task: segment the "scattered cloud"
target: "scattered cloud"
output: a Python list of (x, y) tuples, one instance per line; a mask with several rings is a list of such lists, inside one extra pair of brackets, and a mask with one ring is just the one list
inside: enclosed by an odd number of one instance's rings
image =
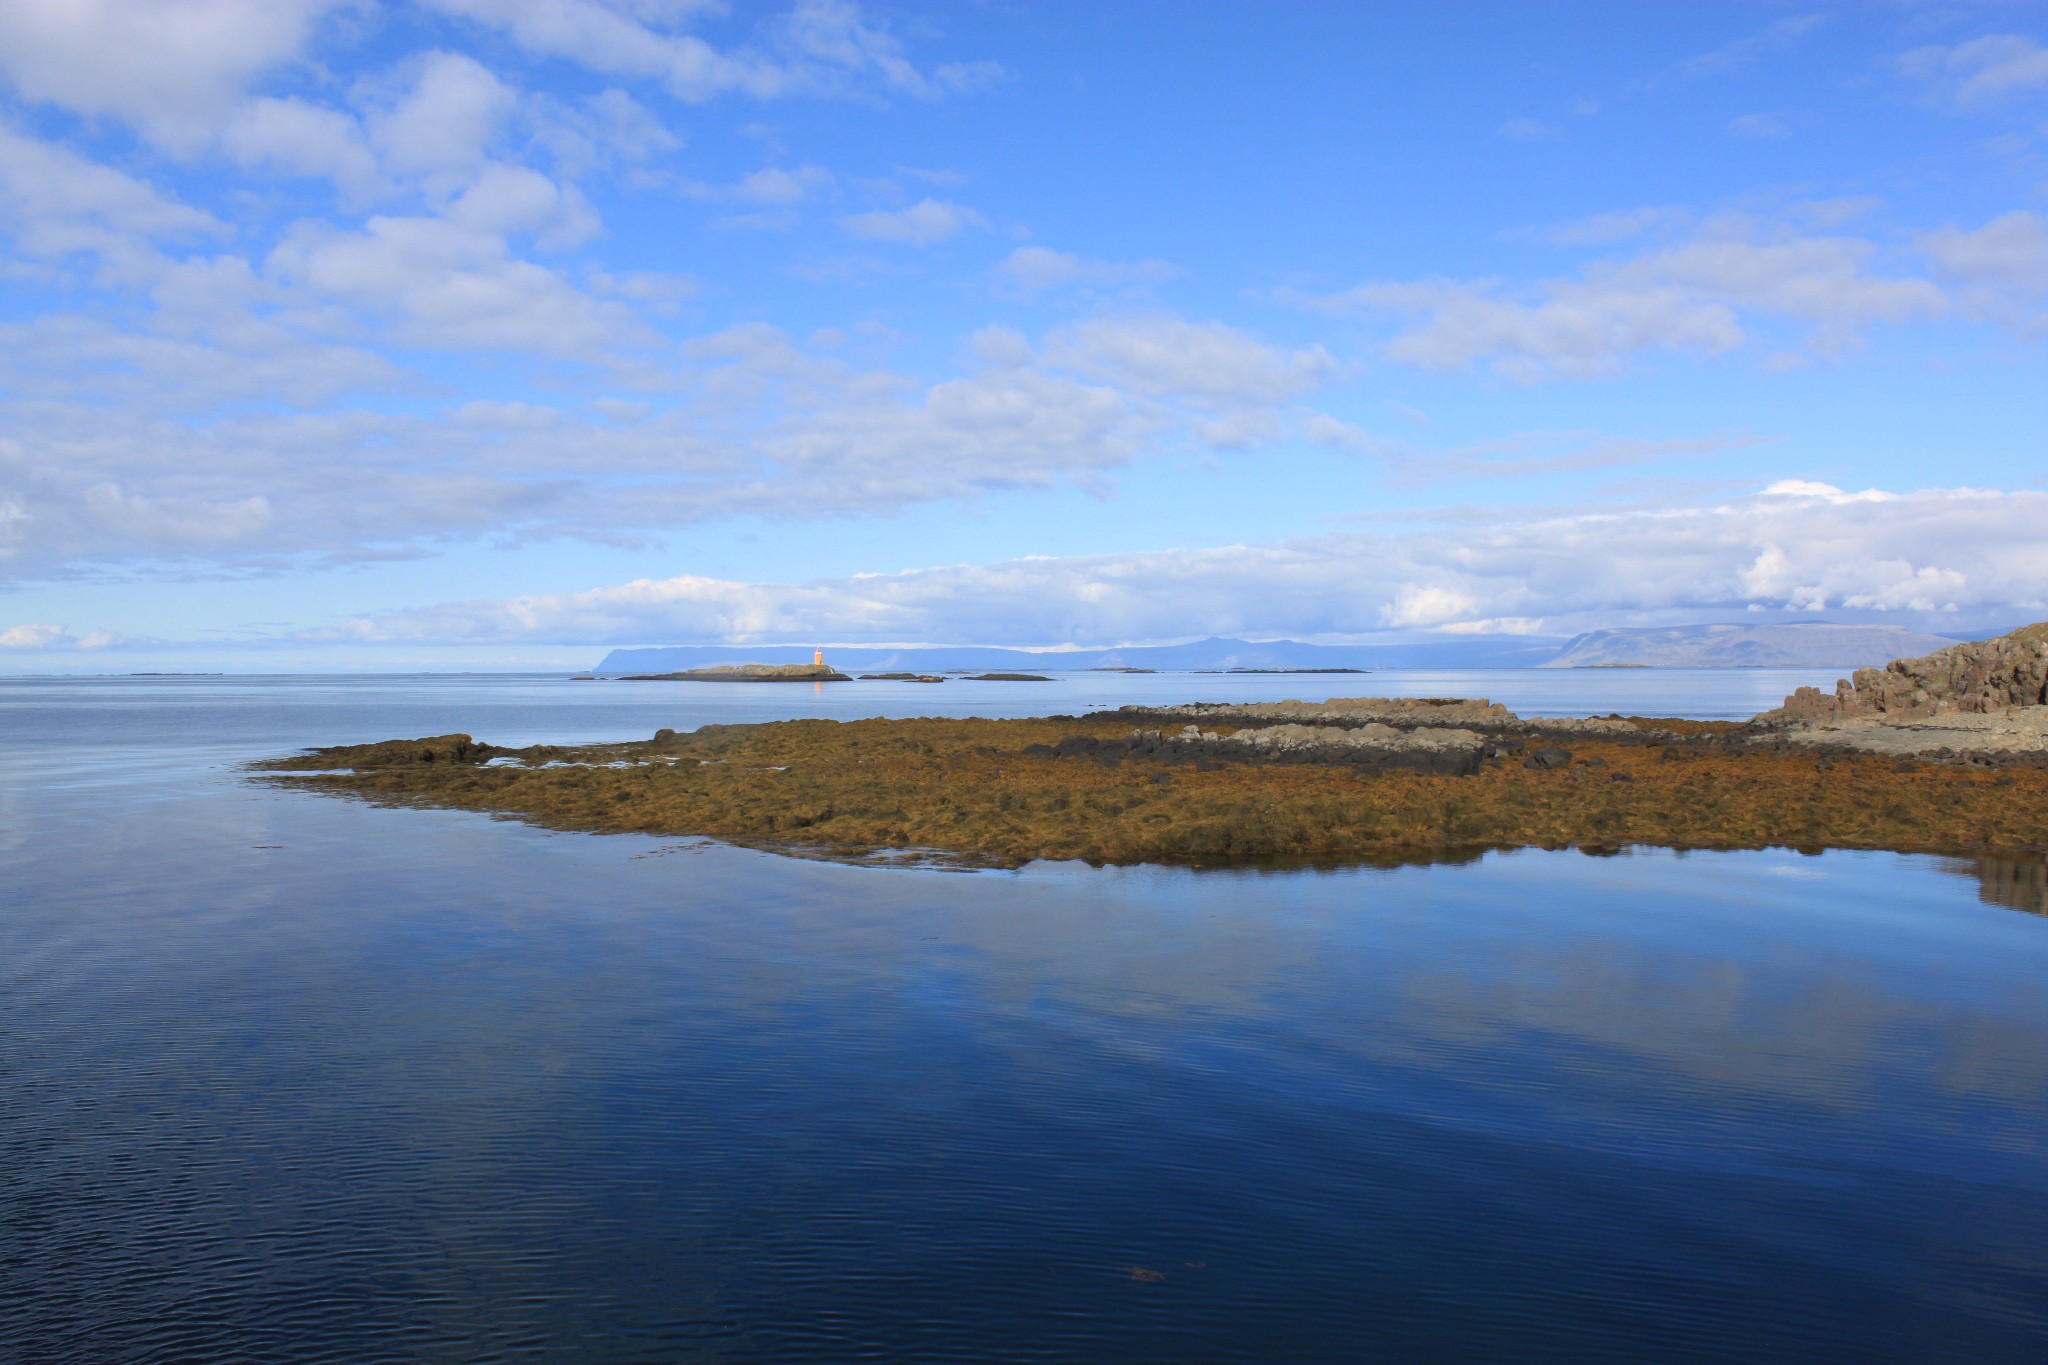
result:
[(1966, 230), (1950, 224), (1920, 238), (1920, 247), (1944, 274), (1980, 285), (2036, 293), (2048, 290), (2048, 219), (2031, 211), (2011, 211), (1976, 230)]
[(68, 638), (67, 633), (62, 626), (39, 623), (24, 623), (0, 629), (0, 648), (15, 649), (36, 649), (49, 648)]
[(1539, 477), (1632, 466), (1680, 456), (1695, 464), (1702, 456), (1772, 444), (1773, 439), (1738, 433), (1723, 433), (1697, 438), (1648, 439), (1612, 436), (1594, 432), (1541, 432), (1516, 434), (1491, 441), (1438, 450), (1419, 449), (1404, 445), (1387, 456), (1390, 477), (1397, 486), (1421, 486), (1436, 482)]
[(559, 594), (465, 603), (356, 619), (342, 636), (365, 641), (683, 643), (974, 641), (1010, 645), (1109, 645), (1215, 634), (1347, 636), (1408, 627), (1463, 633), (1511, 622), (1563, 631), (1627, 619), (1647, 624), (1760, 609), (1799, 613), (1844, 611), (1932, 626), (2047, 610), (2048, 543), (2038, 535), (2048, 493), (1939, 489), (1899, 494), (1790, 480), (1755, 494), (1708, 505), (1552, 514), (1522, 508), (1515, 515), (1393, 534), (1348, 533), (1267, 544), (959, 565), (782, 586), (686, 576)]
[[(1090, 488), (1131, 462), (1188, 444), (1240, 448), (1283, 431), (1290, 401), (1324, 380), (1332, 366), (1321, 350), (1285, 351), (1224, 326), (1154, 315), (1096, 319), (1031, 339), (998, 330), (976, 336), (970, 368), (932, 381), (854, 365), (829, 353), (830, 335), (809, 349), (766, 324), (732, 327), (683, 345), (653, 403), (471, 397), (434, 412), (345, 405), (304, 412), (245, 411), (216, 397), (176, 420), (168, 403), (106, 402), (108, 364), (80, 362), (97, 354), (167, 370), (160, 384), (205, 389), (211, 353), (204, 347), (160, 353), (111, 349), (117, 340), (84, 324), (39, 324), (55, 375), (0, 404), (0, 579), (48, 577), (103, 565), (265, 568), (487, 538), (616, 540), (737, 515), (786, 520), (871, 515), (918, 503), (1070, 482)], [(575, 344), (579, 329), (608, 325), (513, 263), (470, 256), (412, 222), (342, 239), (316, 234), (284, 277), (315, 276), (325, 297), (362, 292), (361, 308), (391, 310), (390, 327), (429, 343), (483, 350), (511, 335), (528, 347)], [(310, 354), (345, 377), (351, 352)], [(670, 283), (610, 280), (610, 293)], [(283, 357), (278, 382), (298, 366)]]
[(1940, 274), (1951, 282), (1963, 308), (1972, 315), (2006, 323), (2028, 336), (2048, 335), (2048, 217), (2025, 210), (2007, 213), (1974, 230), (1948, 225), (1920, 237), (1918, 245)]
[(1767, 113), (1754, 113), (1736, 117), (1729, 122), (1728, 129), (1733, 135), (1758, 140), (1778, 140), (1790, 136), (1791, 129), (1779, 115)]
[(969, 228), (987, 228), (987, 220), (973, 209), (955, 203), (927, 198), (907, 208), (899, 210), (877, 210), (849, 216), (841, 220), (849, 234), (864, 240), (890, 242), (918, 246), (931, 245), (948, 239)]
[(1153, 397), (1171, 397), (1211, 407), (1275, 404), (1318, 387), (1332, 375), (1336, 363), (1320, 345), (1292, 352), (1273, 347), (1244, 332), (1221, 324), (1189, 322), (1167, 314), (1130, 318), (1101, 318), (1059, 329), (1047, 337), (1044, 352), (1049, 363)]
[(678, 98), (701, 102), (729, 93), (768, 99), (797, 94), (838, 95), (873, 88), (927, 100), (974, 91), (1001, 79), (1001, 67), (988, 62), (942, 64), (926, 70), (910, 60), (893, 34), (848, 0), (800, 0), (789, 12), (763, 25), (762, 48), (747, 46), (722, 50), (688, 28), (725, 7), (694, 3), (610, 4), (600, 0), (424, 0), (440, 11), (500, 31), (529, 53), (571, 61), (604, 75), (656, 79)]
[(2017, 93), (2048, 87), (2048, 48), (2029, 36), (2007, 34), (1986, 36), (1952, 46), (1925, 46), (1902, 54), (1898, 60), (1899, 70), (1923, 83), (1936, 97), (1961, 107), (1981, 106)]
[(1433, 280), (1372, 283), (1325, 296), (1282, 295), (1290, 302), (1337, 315), (1393, 314), (1410, 320), (1386, 346), (1390, 358), (1428, 370), (1459, 371), (1484, 363), (1505, 378), (1522, 383), (1613, 374), (1642, 354), (1663, 351), (1716, 355), (1734, 351), (1778, 325), (1798, 330), (1796, 354), (1831, 354), (1855, 343), (1869, 326), (1940, 315), (1948, 305), (1943, 291), (1928, 279), (1874, 269), (1879, 250), (1873, 241), (1773, 230), (1748, 219), (1729, 217), (1706, 224), (1692, 237), (1626, 257), (1597, 260), (1576, 275), (1518, 291), (1492, 281)]
[(765, 205), (788, 206), (801, 203), (832, 177), (822, 167), (805, 166), (792, 170), (777, 168), (765, 168), (745, 176), (734, 188), (733, 197), (742, 202)]
[(1517, 141), (1530, 142), (1546, 140), (1558, 136), (1560, 130), (1554, 126), (1526, 116), (1510, 118), (1497, 129), (1501, 136)]
[(561, 221), (562, 205), (538, 190), (531, 196), (476, 206), (469, 222), (433, 217), (371, 217), (358, 232), (315, 223), (301, 224), (263, 262), (266, 274), (284, 288), (348, 310), (329, 323), (345, 334), (360, 319), (373, 323), (389, 342), (419, 349), (589, 358), (651, 338), (625, 303), (594, 298), (555, 271), (514, 254), (493, 227), (544, 227)]
[(1654, 84), (1721, 76), (1741, 70), (1763, 59), (1791, 50), (1824, 22), (1822, 14), (1790, 16), (1776, 21), (1755, 33), (1733, 40), (1709, 51), (1673, 64), (1653, 80)]
[(1542, 239), (1558, 245), (1606, 245), (1654, 233), (1661, 233), (1692, 224), (1698, 217), (1688, 209), (1670, 206), (1643, 206), (1634, 209), (1602, 213), (1571, 221), (1549, 229), (1541, 234)]
[(1180, 272), (1169, 262), (1153, 259), (1126, 262), (1088, 259), (1038, 246), (1019, 247), (993, 268), (1000, 282), (1023, 292), (1039, 292), (1074, 286), (1104, 288), (1158, 283), (1175, 277)]
[(129, 0), (13, 0), (0, 8), (0, 71), (27, 100), (52, 103), (89, 117), (112, 117), (130, 124), (151, 141), (181, 155), (195, 155), (212, 141), (249, 85), (257, 76), (301, 57), (317, 20), (345, 0), (190, 0), (139, 4)]

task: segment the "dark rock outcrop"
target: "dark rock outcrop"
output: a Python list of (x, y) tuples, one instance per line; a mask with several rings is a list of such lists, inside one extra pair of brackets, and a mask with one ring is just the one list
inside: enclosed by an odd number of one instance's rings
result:
[(425, 765), (477, 765), (504, 751), (475, 741), (470, 735), (459, 733), (405, 740), (389, 740), (366, 744), (320, 747), (309, 753), (257, 763), (253, 767), (287, 769), (313, 767), (357, 770)]
[(2014, 707), (2048, 705), (2048, 623), (2038, 623), (1990, 640), (1957, 645), (1920, 658), (1894, 660), (1882, 669), (1861, 669), (1838, 683), (1833, 696), (1811, 687), (1798, 688), (1781, 707), (1756, 717), (1762, 723), (1799, 724), (1870, 717), (1912, 721), (1947, 714), (1991, 713)]

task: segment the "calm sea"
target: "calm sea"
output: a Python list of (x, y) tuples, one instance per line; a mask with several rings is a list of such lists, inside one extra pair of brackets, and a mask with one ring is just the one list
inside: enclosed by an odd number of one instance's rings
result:
[(1312, 677), (1076, 676), (1050, 683), (714, 687), (506, 677), (0, 680), (0, 1358), (10, 1362), (291, 1361), (2031, 1362), (2048, 1358), (2048, 919), (2039, 864), (1858, 854), (1507, 853), (1464, 864), (1331, 873), (1034, 867), (1010, 874), (852, 868), (673, 839), (557, 834), (467, 813), (390, 810), (251, 784), (233, 765), (300, 746), (462, 730), (500, 744), (615, 738), (704, 723), (798, 715), (1021, 714), (1147, 701), (1385, 693), (1490, 696), (1526, 713), (1745, 715), (1826, 674), (1613, 671)]

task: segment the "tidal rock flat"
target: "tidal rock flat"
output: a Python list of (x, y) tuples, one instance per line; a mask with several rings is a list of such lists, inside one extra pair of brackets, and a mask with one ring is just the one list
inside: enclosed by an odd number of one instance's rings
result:
[(1390, 862), (1447, 858), (1498, 847), (1864, 848), (1960, 855), (2048, 850), (2048, 753), (1929, 763), (1800, 745), (1768, 725), (1609, 717), (1577, 721), (1526, 721), (1484, 701), (1336, 699), (1328, 703), (1146, 709), (1035, 719), (804, 720), (704, 728), (627, 744), (501, 749), (458, 735), (327, 749), (251, 765), (276, 782), (382, 802), (483, 811), (557, 828), (705, 837), (796, 853), (854, 859), (912, 852), (965, 865), (1014, 866), (1042, 857), (1107, 863)]

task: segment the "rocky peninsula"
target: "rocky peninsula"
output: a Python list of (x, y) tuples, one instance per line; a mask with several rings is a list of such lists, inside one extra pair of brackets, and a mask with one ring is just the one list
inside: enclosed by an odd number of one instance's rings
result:
[(1200, 704), (1021, 719), (803, 720), (661, 731), (646, 741), (573, 747), (498, 748), (462, 734), (323, 749), (251, 765), (275, 782), (382, 802), (480, 810), (558, 828), (704, 836), (795, 853), (853, 859), (916, 855), (967, 865), (1013, 866), (1041, 857), (1106, 863), (1343, 863), (1441, 859), (1500, 847), (1867, 848), (1967, 856), (2048, 852), (2048, 627), (1857, 673), (1830, 697), (1808, 688), (1748, 723), (1639, 718), (1527, 719), (1485, 699), (1337, 697), (1321, 703)]

